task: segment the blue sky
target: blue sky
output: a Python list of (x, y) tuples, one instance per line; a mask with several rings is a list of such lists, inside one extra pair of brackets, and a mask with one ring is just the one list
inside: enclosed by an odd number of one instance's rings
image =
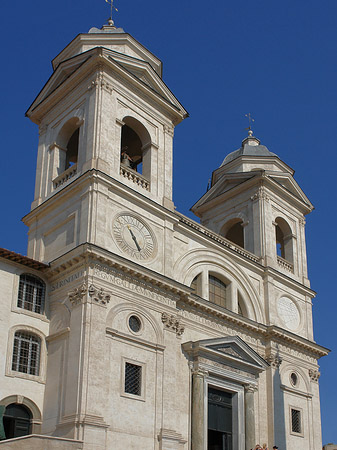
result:
[[(268, 147), (296, 171), (295, 178), (317, 209), (307, 218), (307, 243), (309, 270), (312, 288), (319, 293), (314, 301), (315, 340), (334, 351), (320, 362), (322, 375), (320, 379), (323, 433), (323, 443), (337, 442), (335, 373), (337, 368), (337, 353), (336, 334), (332, 331), (336, 325), (337, 305), (334, 283), (336, 278), (336, 213), (337, 114), (337, 0), (290, 0), (260, 0), (194, 1), (166, 2), (151, 0), (114, 0), (119, 12), (115, 14), (115, 22), (164, 61), (164, 80), (189, 112), (191, 116), (176, 128), (174, 147), (174, 199), (178, 210), (193, 217), (188, 210), (205, 191), (212, 171), (220, 165), (225, 155), (239, 147), (246, 134), (246, 113), (251, 112), (255, 118), (254, 133)], [(29, 211), (33, 196), (38, 135), (37, 127), (24, 117), (25, 112), (51, 73), (51, 61), (78, 33), (86, 32), (93, 26), (100, 27), (109, 16), (109, 6), (102, 0), (65, 1), (50, 2), (36, 0), (32, 2), (1, 2), (0, 13), (2, 18), (1, 127), (3, 161), (0, 182), (3, 190), (0, 246), (26, 254), (27, 229), (19, 220)]]

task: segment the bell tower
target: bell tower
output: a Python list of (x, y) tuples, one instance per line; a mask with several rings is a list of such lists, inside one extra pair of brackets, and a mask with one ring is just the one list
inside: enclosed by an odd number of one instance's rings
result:
[(122, 28), (116, 28), (110, 19), (108, 24), (99, 29), (93, 28), (86, 34), (80, 34), (52, 61), (53, 73), (26, 113), (33, 122), (39, 125), (39, 140), (34, 201), (30, 213), (23, 219), (29, 228), (28, 255), (35, 259), (48, 262), (82, 243), (88, 242), (116, 251), (113, 242), (106, 242), (107, 229), (106, 200), (127, 197), (129, 202), (137, 202), (137, 198), (145, 198), (173, 211), (172, 192), (172, 145), (174, 128), (188, 114), (162, 80), (162, 62)]
[(294, 171), (275, 154), (270, 151), (253, 135), (253, 131), (249, 130), (248, 137), (243, 140), (240, 148), (226, 156), (220, 167), (213, 172), (211, 187), (197, 203), (192, 207), (192, 211), (200, 218), (202, 224), (231, 241), (234, 244), (260, 257), (260, 261), (263, 265), (274, 268), (308, 286), (305, 238), (304, 228), (305, 224), (304, 216), (312, 211), (313, 206), (294, 179)]

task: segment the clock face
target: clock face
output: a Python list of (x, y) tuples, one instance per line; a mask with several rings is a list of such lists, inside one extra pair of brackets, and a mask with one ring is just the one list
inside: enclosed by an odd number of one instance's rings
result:
[(295, 304), (290, 298), (286, 297), (281, 297), (278, 301), (278, 312), (279, 316), (283, 322), (286, 327), (291, 330), (297, 330), (300, 324), (300, 317), (299, 312)]
[(139, 260), (145, 260), (154, 256), (156, 248), (154, 235), (151, 229), (138, 217), (132, 214), (124, 213), (125, 214), (120, 214), (113, 220), (113, 234), (119, 248), (133, 258)]

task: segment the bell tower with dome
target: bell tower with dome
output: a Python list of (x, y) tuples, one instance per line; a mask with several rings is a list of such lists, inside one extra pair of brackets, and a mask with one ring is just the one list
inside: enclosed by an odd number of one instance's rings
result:
[(293, 177), (294, 171), (276, 155), (260, 144), (260, 140), (253, 136), (253, 131), (249, 130), (248, 137), (243, 140), (240, 148), (226, 156), (220, 167), (213, 172), (211, 186), (208, 191), (191, 209), (201, 220), (202, 224), (259, 257), (261, 263), (281, 272), (308, 286), (305, 235), (304, 231), (305, 215), (313, 211), (313, 206)]
[(23, 448), (68, 450), (250, 450), (259, 442), (285, 449), (322, 450), (321, 438), (318, 359), (330, 351), (314, 342), (312, 318), (312, 292), (307, 276), (304, 216), (314, 208), (294, 179), (294, 170), (259, 142), (250, 129), (240, 148), (229, 154), (213, 173), (211, 187), (192, 208), (200, 224), (175, 210), (172, 195), (173, 130), (188, 114), (163, 81), (161, 61), (128, 33), (111, 22), (76, 37), (54, 58), (52, 75), (27, 111), (27, 116), (40, 127), (35, 192), (31, 210), (23, 219), (29, 230), (27, 257), (0, 248), (0, 275), (3, 288), (0, 339), (7, 344), (0, 347), (0, 450)]

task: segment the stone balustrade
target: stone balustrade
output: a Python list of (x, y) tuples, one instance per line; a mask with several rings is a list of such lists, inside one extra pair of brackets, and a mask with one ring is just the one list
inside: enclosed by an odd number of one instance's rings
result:
[(278, 265), (282, 268), (292, 273), (294, 272), (294, 268), (293, 264), (283, 258), (278, 255), (277, 258)]
[(75, 176), (77, 172), (77, 164), (74, 164), (67, 169), (60, 175), (56, 177), (53, 181), (53, 185), (54, 189), (56, 189), (65, 183), (71, 178)]
[(130, 180), (139, 186), (143, 188), (148, 191), (150, 190), (150, 184), (149, 180), (148, 180), (139, 173), (121, 163), (120, 170), (120, 175), (121, 175), (129, 180)]

